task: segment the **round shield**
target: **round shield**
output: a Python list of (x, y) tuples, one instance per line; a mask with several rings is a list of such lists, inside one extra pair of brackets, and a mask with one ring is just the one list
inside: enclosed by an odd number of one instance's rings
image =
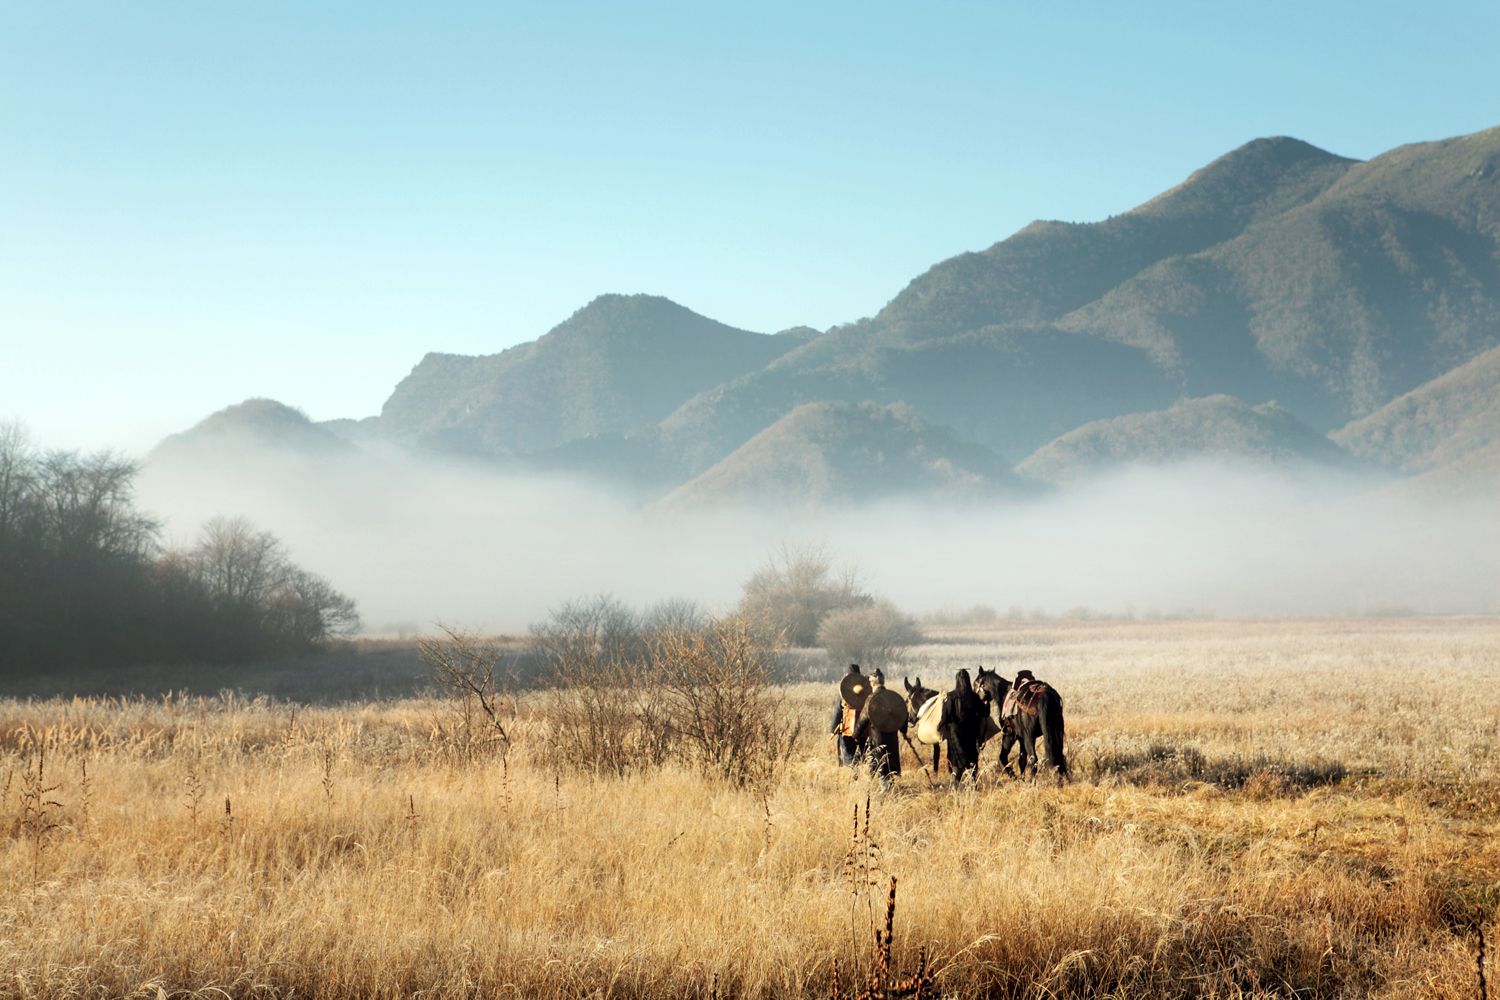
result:
[(871, 689), (869, 678), (859, 674), (846, 674), (840, 682), (840, 694), (846, 706), (857, 711), (864, 706)]
[(908, 710), (905, 700), (893, 690), (882, 688), (873, 691), (869, 697), (865, 712), (875, 730), (880, 733), (891, 733), (898, 732), (908, 724)]

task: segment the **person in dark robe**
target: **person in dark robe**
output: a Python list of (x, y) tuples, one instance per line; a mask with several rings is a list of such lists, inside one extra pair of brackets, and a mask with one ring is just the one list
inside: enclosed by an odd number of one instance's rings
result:
[(901, 767), (899, 739), (906, 731), (906, 725), (888, 732), (881, 729), (871, 718), (870, 711), (877, 703), (877, 694), (885, 689), (885, 679), (882, 671), (876, 669), (871, 676), (871, 694), (858, 714), (856, 722), (857, 730), (865, 740), (865, 751), (868, 757), (871, 774), (879, 780), (882, 786), (889, 786), (892, 778), (901, 774)]
[(955, 776), (955, 787), (969, 774), (977, 782), (980, 739), (988, 713), (987, 706), (974, 690), (967, 669), (959, 669), (956, 675), (954, 688), (946, 696), (942, 708), (950, 769)]
[[(837, 740), (839, 763), (845, 766), (854, 766), (862, 760), (866, 749), (865, 740), (859, 733), (857, 723), (857, 708), (849, 704), (842, 695), (842, 685), (834, 707), (831, 730)], [(859, 664), (850, 664), (844, 678), (851, 676), (862, 676)]]

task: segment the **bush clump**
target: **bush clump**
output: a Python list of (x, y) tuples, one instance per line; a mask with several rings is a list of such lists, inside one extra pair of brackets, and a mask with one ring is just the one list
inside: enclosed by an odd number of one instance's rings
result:
[(784, 549), (745, 582), (739, 612), (761, 635), (764, 642), (809, 648), (819, 643), (819, 629), (830, 613), (874, 605), (874, 597), (862, 588), (852, 570), (835, 575), (832, 559), (821, 549)]
[(886, 670), (901, 663), (908, 649), (922, 640), (914, 619), (886, 599), (867, 606), (842, 609), (827, 614), (818, 630), (817, 640), (834, 664), (860, 663), (868, 670), (878, 669)]
[(687, 602), (668, 602), (640, 615), (608, 596), (565, 604), (532, 630), (533, 649), (543, 662), (543, 676), (550, 687), (543, 755), (554, 767), (620, 776), (673, 761), (740, 786), (770, 782), (794, 749), (799, 730), (776, 684), (779, 650), (741, 617), (712, 617)]

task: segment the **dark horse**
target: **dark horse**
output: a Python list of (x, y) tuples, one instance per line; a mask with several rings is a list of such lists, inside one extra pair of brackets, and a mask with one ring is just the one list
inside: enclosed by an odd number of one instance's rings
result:
[(1063, 747), (1065, 730), (1062, 698), (1048, 683), (1032, 680), (1027, 683), (1025, 694), (1035, 697), (1030, 710), (1021, 710), (1008, 718), (1001, 713), (1012, 684), (994, 671), (980, 667), (974, 682), (986, 703), (996, 714), (1001, 728), (1000, 767), (1010, 773), (1009, 756), (1017, 741), (1021, 743), (1020, 772), (1023, 777), (1028, 767), (1035, 773), (1038, 762), (1036, 749), (1037, 737), (1041, 737), (1045, 746), (1049, 765), (1054, 769), (1060, 782), (1069, 773)]
[[(923, 686), (920, 676), (913, 685), (909, 679), (903, 677), (903, 684), (907, 692), (910, 709), (910, 717), (917, 732), (917, 737), (920, 742), (927, 742), (921, 736), (921, 728), (916, 725), (917, 718), (921, 708), (930, 700), (939, 696), (939, 692)], [(940, 761), (940, 756), (943, 743), (939, 741), (932, 743), (932, 774), (937, 774)], [(932, 710), (940, 713), (941, 704)]]

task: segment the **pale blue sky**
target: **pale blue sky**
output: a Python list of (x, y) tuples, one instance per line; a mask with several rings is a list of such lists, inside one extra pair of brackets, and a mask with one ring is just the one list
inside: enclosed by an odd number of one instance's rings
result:
[(538, 336), (600, 292), (656, 292), (730, 324), (767, 331), (804, 323), (821, 327), (871, 314), (930, 263), (999, 240), (1035, 217), (1092, 220), (1125, 210), (1256, 135), (1291, 134), (1344, 155), (1367, 157), (1392, 146), (1500, 125), (1500, 4), (1339, 3), (1015, 4), (988, 3), (504, 4), (0, 2), (0, 417), (20, 418), (44, 444), (142, 449), (227, 403), (260, 394), (301, 406), (316, 418), (369, 415), (425, 351), (487, 353)]

